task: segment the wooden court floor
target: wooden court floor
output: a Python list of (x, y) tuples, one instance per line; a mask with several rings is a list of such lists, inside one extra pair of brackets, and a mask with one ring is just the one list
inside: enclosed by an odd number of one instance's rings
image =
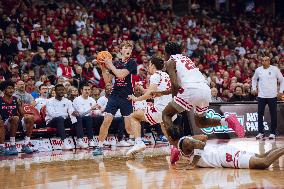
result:
[[(219, 168), (214, 169), (178, 170), (174, 167), (169, 165), (168, 161), (169, 157), (164, 155), (159, 156), (134, 159), (128, 159), (116, 156), (115, 158), (88, 158), (77, 160), (57, 160), (40, 163), (27, 163), (30, 157), (23, 159), (26, 163), (18, 165), (14, 159), (3, 160), (0, 169), (0, 188), (10, 189), (11, 188), (38, 189), (62, 189), (66, 188), (71, 189), (80, 188), (84, 189), (99, 188), (103, 188), (110, 189), (114, 188), (121, 189), (145, 189), (168, 188), (176, 189), (185, 188), (222, 188), (226, 189), (243, 188), (257, 188), (265, 189), (284, 188), (284, 159), (283, 155), (277, 162), (276, 160), (268, 170), (229, 169)], [(255, 139), (235, 139), (227, 141), (223, 140), (209, 140), (210, 144), (228, 143), (244, 150), (260, 153), (267, 151), (273, 147), (284, 147), (284, 137), (278, 138), (276, 142), (268, 141), (255, 141)], [(68, 152), (78, 154), (83, 153), (81, 150), (76, 152)], [(155, 148), (151, 149), (153, 155), (155, 152)]]

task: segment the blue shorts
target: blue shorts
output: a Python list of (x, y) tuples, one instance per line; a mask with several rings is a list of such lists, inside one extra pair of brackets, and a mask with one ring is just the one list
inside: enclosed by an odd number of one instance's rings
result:
[(118, 110), (119, 109), (120, 109), (121, 115), (124, 116), (129, 116), (133, 111), (132, 101), (131, 101), (127, 99), (122, 98), (116, 95), (111, 95), (108, 100), (107, 106), (106, 107), (105, 112), (108, 113), (112, 114), (114, 116)]

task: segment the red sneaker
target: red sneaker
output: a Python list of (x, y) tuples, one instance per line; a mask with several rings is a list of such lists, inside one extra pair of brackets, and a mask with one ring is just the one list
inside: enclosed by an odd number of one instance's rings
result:
[(245, 135), (244, 127), (241, 125), (236, 116), (237, 115), (231, 114), (225, 118), (225, 120), (228, 124), (228, 127), (234, 130), (236, 134), (239, 138), (243, 138)]
[(171, 149), (171, 153), (170, 160), (171, 164), (175, 164), (179, 159), (180, 154), (179, 150), (175, 147), (172, 147)]

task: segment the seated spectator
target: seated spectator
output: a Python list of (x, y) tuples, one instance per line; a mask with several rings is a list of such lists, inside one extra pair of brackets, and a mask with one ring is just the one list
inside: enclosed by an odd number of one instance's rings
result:
[(40, 95), (39, 97), (35, 99), (35, 108), (40, 112), (43, 107), (46, 106), (47, 99), (48, 95), (48, 88), (45, 84), (41, 84), (39, 87), (39, 91)]
[(86, 127), (87, 135), (87, 136), (89, 140), (89, 147), (95, 147), (94, 137), (93, 124), (92, 111), (96, 110), (96, 102), (91, 96), (90, 98), (91, 90), (90, 86), (85, 84), (81, 88), (81, 95), (77, 97), (73, 100), (73, 104), (75, 111), (76, 111), (80, 114), (76, 117), (77, 119), (78, 125), (80, 125), (80, 127)]
[(75, 72), (73, 78), (73, 86), (78, 87), (76, 88), (81, 88), (81, 87), (83, 84), (84, 82), (85, 84), (86, 80), (83, 76), (82, 73), (82, 67), (80, 65), (76, 65), (75, 68)]
[(24, 51), (32, 49), (31, 48), (31, 44), (30, 46), (29, 38), (28, 40), (26, 36), (23, 36), (20, 41), (19, 41), (17, 46), (19, 51)]
[(247, 101), (247, 99), (244, 95), (243, 92), (243, 88), (240, 86), (236, 86), (234, 92), (233, 96), (229, 99), (229, 102), (245, 101)]
[(72, 102), (64, 97), (65, 93), (65, 89), (63, 85), (59, 84), (55, 86), (55, 91), (56, 95), (55, 97), (48, 100), (46, 104), (46, 115), (45, 119), (48, 127), (52, 127), (57, 128), (57, 132), (59, 136), (63, 142), (63, 149), (66, 150), (72, 149), (72, 147), (69, 143), (69, 142), (66, 138), (65, 128), (70, 126), (71, 124), (74, 128), (75, 126), (76, 134), (77, 138), (76, 147), (81, 148), (86, 148), (87, 146), (83, 141), (82, 139), (84, 135), (83, 134), (83, 130), (82, 125), (78, 125), (76, 117), (80, 114), (79, 113), (75, 111), (72, 105)]
[(217, 88), (211, 88), (211, 102), (222, 102), (223, 100), (219, 97), (218, 96), (218, 92)]
[[(25, 132), (25, 140), (22, 146), (22, 152), (29, 154), (33, 152), (29, 147), (30, 139), (33, 130), (34, 122), (33, 116), (28, 115), (24, 115), (24, 111), (22, 107), (22, 102), (17, 99), (17, 98), (13, 96), (14, 90), (14, 82), (7, 80), (9, 81), (4, 81), (0, 83), (0, 90), (3, 91), (4, 95), (0, 100), (0, 155), (17, 155), (18, 153), (16, 146), (15, 139), (19, 124), (23, 122), (23, 129)], [(6, 131), (5, 127), (9, 129), (6, 130), (10, 132), (10, 143), (11, 145), (9, 149), (5, 149), (4, 143), (5, 139), (5, 131)]]
[(79, 93), (77, 88), (72, 86), (71, 85), (69, 92), (70, 90), (69, 96), (68, 94), (68, 99), (72, 101), (73, 103), (73, 101), (77, 96), (78, 98), (78, 95)]
[(85, 64), (86, 60), (86, 58), (84, 54), (84, 50), (82, 47), (79, 51), (79, 53), (76, 57), (76, 59), (80, 65), (81, 65)]
[(61, 76), (66, 80), (71, 79), (74, 75), (73, 71), (71, 66), (68, 65), (68, 59), (65, 57), (63, 57), (61, 61), (61, 65), (60, 63), (57, 69), (57, 77), (61, 77)]
[(19, 80), (16, 85), (16, 90), (13, 95), (15, 97), (21, 101), (21, 102), (25, 104), (29, 104), (34, 105), (35, 103), (33, 96), (31, 94), (26, 92), (26, 88), (25, 83), (21, 80)]

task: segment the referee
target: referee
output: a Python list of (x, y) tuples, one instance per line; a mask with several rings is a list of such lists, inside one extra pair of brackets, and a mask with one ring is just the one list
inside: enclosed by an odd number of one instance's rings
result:
[[(262, 60), (262, 66), (257, 68), (252, 79), (252, 92), (258, 95), (258, 129), (259, 133), (256, 137), (256, 139), (261, 139), (265, 138), (264, 133), (263, 118), (266, 104), (268, 104), (270, 114), (271, 118), (271, 127), (270, 132), (269, 139), (275, 139), (276, 130), (277, 126), (277, 97), (281, 97), (283, 95), (284, 85), (284, 81), (283, 76), (278, 67), (270, 65), (270, 58), (267, 56), (263, 56), (261, 62)], [(277, 93), (277, 88), (278, 81), (280, 84), (280, 89)]]

